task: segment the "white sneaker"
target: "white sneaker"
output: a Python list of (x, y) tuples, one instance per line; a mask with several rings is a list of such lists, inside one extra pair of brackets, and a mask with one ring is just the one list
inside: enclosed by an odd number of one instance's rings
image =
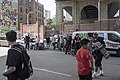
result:
[(92, 78), (94, 78), (98, 77), (98, 75), (95, 71), (92, 75)]
[(99, 71), (101, 72), (97, 75), (100, 76), (104, 76), (104, 72), (103, 71)]

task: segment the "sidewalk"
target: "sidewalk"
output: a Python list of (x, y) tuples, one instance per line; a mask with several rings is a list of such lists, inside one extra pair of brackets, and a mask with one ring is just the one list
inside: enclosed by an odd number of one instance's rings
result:
[(7, 50), (8, 52), (9, 47), (0, 47), (0, 57), (8, 55), (7, 54)]

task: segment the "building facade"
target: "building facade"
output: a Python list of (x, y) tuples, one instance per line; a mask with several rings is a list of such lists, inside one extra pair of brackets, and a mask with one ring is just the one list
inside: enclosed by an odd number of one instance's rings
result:
[(45, 10), (45, 17), (46, 19), (50, 19), (51, 15), (51, 11), (47, 10)]
[(36, 37), (37, 36), (39, 38), (43, 39), (44, 37), (44, 5), (42, 5), (42, 4), (37, 1), (39, 0), (35, 1), (37, 0), (19, 0), (19, 7), (18, 8), (19, 12), (18, 16), (19, 14), (19, 20), (18, 18), (20, 25), (19, 30), (20, 28), (20, 34), (24, 35), (24, 34), (28, 33), (32, 36), (30, 37)]
[(19, 10), (19, 22), (25, 24), (27, 24), (27, 14), (29, 16), (28, 19), (28, 24), (35, 24), (37, 20), (39, 24), (39, 25), (43, 25), (44, 23), (44, 6), (41, 4), (36, 2), (36, 0), (19, 0), (19, 8), (18, 6)]
[[(63, 32), (64, 32), (68, 31), (73, 30), (75, 31), (76, 29), (81, 30), (116, 30), (120, 29), (120, 15), (118, 16), (119, 18), (116, 18), (114, 17), (118, 10), (120, 10), (120, 0), (56, 0), (56, 15), (57, 19), (56, 22), (57, 20), (58, 31)], [(67, 23), (67, 25), (64, 20), (64, 16), (63, 11), (66, 10), (70, 15), (71, 17), (72, 15), (72, 21)]]

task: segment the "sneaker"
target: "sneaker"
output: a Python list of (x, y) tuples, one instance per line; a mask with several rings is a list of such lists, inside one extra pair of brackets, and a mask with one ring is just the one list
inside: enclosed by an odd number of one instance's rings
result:
[(104, 74), (105, 73), (101, 72), (97, 75), (100, 76), (104, 76)]
[(94, 78), (98, 77), (98, 75), (95, 71), (92, 75), (92, 78)]

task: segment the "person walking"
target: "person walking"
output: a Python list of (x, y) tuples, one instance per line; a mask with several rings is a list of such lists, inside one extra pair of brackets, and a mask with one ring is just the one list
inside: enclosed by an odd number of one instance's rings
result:
[(91, 54), (88, 49), (89, 45), (89, 40), (88, 39), (84, 39), (81, 41), (81, 45), (82, 47), (77, 51), (76, 55), (77, 65), (78, 72), (79, 80), (92, 80), (92, 75), (93, 63), (93, 59)]
[(20, 47), (24, 48), (24, 47), (16, 43), (17, 35), (18, 34), (14, 31), (12, 30), (6, 33), (6, 38), (8, 42), (11, 46), (11, 47), (8, 51), (7, 60), (6, 61), (7, 69), (0, 75), (7, 77), (7, 80), (26, 80), (24, 79), (20, 79), (18, 75), (18, 72), (21, 71), (22, 67), (22, 58), (20, 57), (21, 55), (22, 54), (18, 51), (11, 48), (13, 48), (17, 47), (18, 48), (22, 48)]
[(29, 50), (30, 42), (30, 38), (29, 34), (25, 36), (25, 48)]
[(53, 46), (53, 49), (56, 49), (55, 43), (56, 39), (53, 34), (52, 38), (52, 42), (51, 42)]
[[(93, 50), (95, 62), (95, 70), (92, 76), (94, 78), (99, 76), (103, 76), (104, 75), (103, 71), (102, 64), (103, 55), (100, 51), (101, 48), (105, 47), (105, 43), (103, 38), (98, 36), (97, 32), (96, 34), (95, 32), (93, 35), (94, 40), (93, 41)], [(97, 44), (98, 42), (102, 44), (101, 45), (100, 47), (97, 47)], [(98, 70), (99, 68), (100, 70), (99, 74), (97, 74)]]
[(75, 49), (75, 56), (77, 51), (78, 50), (79, 50), (81, 46), (81, 37), (80, 39), (79, 34), (76, 34), (75, 39), (74, 37)]

